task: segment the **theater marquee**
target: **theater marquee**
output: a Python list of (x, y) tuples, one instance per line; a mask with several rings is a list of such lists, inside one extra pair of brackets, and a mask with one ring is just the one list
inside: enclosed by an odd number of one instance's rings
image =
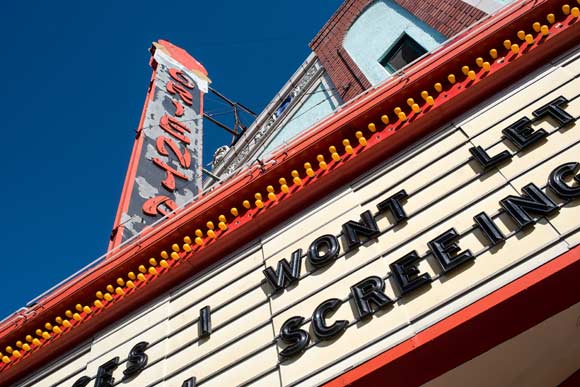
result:
[(164, 384), (169, 386), (230, 385), (253, 382), (268, 385), (318, 384), (408, 338), (579, 244), (580, 142), (576, 120), (580, 112), (578, 71), (580, 59), (563, 59), (536, 74), (510, 92), (493, 98), (407, 151), (395, 157), (299, 214), (266, 236), (259, 236), (253, 245), (226, 258), (224, 262), (110, 328), (61, 368), (36, 379), (75, 387), (124, 385), (137, 386)]

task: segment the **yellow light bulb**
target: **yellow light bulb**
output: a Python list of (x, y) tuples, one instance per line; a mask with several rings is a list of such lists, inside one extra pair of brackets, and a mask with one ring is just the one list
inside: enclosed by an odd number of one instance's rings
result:
[(530, 45), (534, 42), (534, 38), (531, 34), (527, 34), (525, 37), (526, 42), (529, 46)]
[(570, 13), (570, 5), (566, 4), (565, 3), (562, 7), (562, 11), (564, 15), (569, 15)]

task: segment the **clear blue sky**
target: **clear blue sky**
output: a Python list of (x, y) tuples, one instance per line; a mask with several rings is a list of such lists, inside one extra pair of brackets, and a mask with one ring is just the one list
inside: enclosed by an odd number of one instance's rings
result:
[[(0, 319), (104, 253), (112, 226), (150, 74), (148, 49), (152, 41), (163, 38), (186, 49), (206, 67), (216, 89), (259, 112), (268, 102), (309, 54), (308, 43), (340, 4), (341, 0), (239, 1), (103, 1), (92, 2), (12, 1), (3, 4), (0, 19), (2, 88), (0, 92), (1, 127), (3, 148), (0, 154), (3, 184), (1, 203), (3, 222), (1, 233), (2, 261)], [(205, 156), (227, 140), (221, 133), (206, 140)]]

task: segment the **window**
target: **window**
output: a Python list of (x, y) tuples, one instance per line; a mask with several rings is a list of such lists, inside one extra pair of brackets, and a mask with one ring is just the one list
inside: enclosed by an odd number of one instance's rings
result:
[(393, 47), (388, 51), (380, 62), (382, 66), (390, 72), (395, 72), (402, 68), (427, 52), (425, 49), (412, 38), (406, 34), (403, 34)]

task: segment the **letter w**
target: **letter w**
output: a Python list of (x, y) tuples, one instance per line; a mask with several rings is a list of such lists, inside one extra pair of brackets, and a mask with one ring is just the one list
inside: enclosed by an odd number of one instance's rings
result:
[(263, 271), (267, 281), (276, 292), (281, 291), (293, 283), (298, 281), (300, 274), (302, 255), (302, 250), (298, 249), (292, 253), (290, 265), (287, 260), (282, 258), (278, 263), (276, 272), (270, 266)]

